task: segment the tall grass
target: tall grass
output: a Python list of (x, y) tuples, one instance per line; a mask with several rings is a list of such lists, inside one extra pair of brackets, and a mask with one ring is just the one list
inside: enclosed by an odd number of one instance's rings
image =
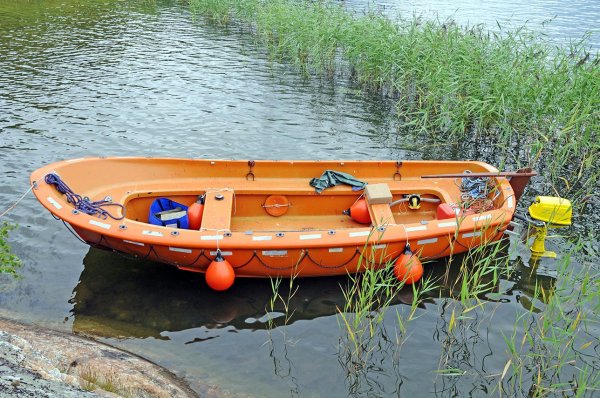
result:
[[(342, 3), (330, 1), (254, 0), (189, 0), (193, 11), (219, 24), (236, 26), (248, 30), (267, 46), (275, 59), (294, 62), (307, 73), (325, 76), (347, 76), (368, 92), (376, 92), (394, 99), (398, 118), (404, 123), (401, 131), (437, 144), (459, 145), (463, 142), (482, 139), (486, 145), (497, 149), (508, 166), (530, 165), (543, 169), (547, 176), (547, 183), (568, 194), (580, 197), (593, 193), (600, 180), (600, 58), (589, 53), (583, 40), (566, 48), (554, 46), (526, 28), (506, 29), (499, 25), (494, 33), (481, 26), (463, 28), (450, 21), (427, 21), (417, 17), (395, 20), (374, 12), (359, 15), (347, 12)], [(560, 177), (565, 177), (569, 184), (564, 184)]]
[[(491, 346), (487, 336), (495, 329), (496, 312), (513, 293), (508, 280), (529, 278), (528, 273), (535, 275), (538, 260), (530, 259), (530, 268), (515, 269), (514, 254), (502, 240), (472, 250), (451, 260), (446, 273), (439, 278), (426, 278), (422, 284), (410, 287), (400, 285), (387, 268), (371, 268), (367, 264), (365, 274), (351, 277), (345, 291), (346, 305), (340, 312), (340, 322), (343, 332), (339, 352), (340, 362), (347, 374), (348, 389), (351, 393), (372, 392), (373, 380), (381, 373), (393, 377), (402, 346), (411, 339), (411, 322), (419, 316), (419, 304), (438, 294), (437, 307), (440, 311), (437, 335), (442, 349), (434, 384), (442, 383), (444, 390), (451, 384), (459, 391), (463, 382), (466, 386), (483, 385), (488, 393), (500, 396), (593, 396), (600, 391), (599, 331), (600, 307), (600, 270), (596, 261), (598, 254), (592, 244), (581, 241), (565, 253), (558, 264), (553, 282), (537, 280), (532, 292), (520, 295), (513, 320), (512, 332), (502, 333), (506, 351), (495, 350), (494, 358), (505, 358), (500, 369), (477, 364), (478, 354), (488, 352)], [(413, 302), (407, 307), (394, 307), (401, 289), (413, 290)], [(595, 236), (590, 236), (588, 242), (595, 242)]]
[(22, 264), (21, 260), (13, 253), (12, 254), (11, 248), (7, 241), (9, 232), (17, 226), (5, 222), (0, 225), (0, 273), (7, 273), (17, 277), (17, 270)]
[[(407, 286), (396, 278), (393, 271), (394, 265), (393, 260), (388, 260), (387, 250), (373, 251), (367, 250), (367, 244), (363, 249), (363, 254), (359, 258), (360, 273), (348, 276), (348, 282), (342, 289), (345, 304), (343, 308), (338, 308), (340, 329), (343, 331), (338, 348), (338, 359), (346, 373), (349, 395), (371, 396), (378, 395), (384, 392), (373, 390), (377, 383), (372, 382), (374, 377), (385, 376), (387, 371), (377, 365), (392, 358), (392, 363), (397, 362), (401, 348), (408, 337), (406, 334), (409, 323), (416, 318), (416, 312), (426, 294), (435, 288), (434, 280), (425, 276), (418, 285)], [(409, 314), (405, 316), (396, 310), (396, 323), (391, 331), (386, 328), (384, 320), (390, 308), (397, 300), (398, 295), (403, 288), (412, 291)], [(364, 253), (370, 253), (372, 256), (365, 257)]]
[[(272, 295), (269, 301), (267, 308), (265, 308), (267, 320), (266, 330), (268, 334), (268, 338), (267, 342), (269, 349), (269, 355), (273, 362), (273, 370), (274, 374), (281, 378), (286, 380), (290, 388), (290, 392), (291, 396), (298, 396), (298, 382), (293, 370), (294, 368), (289, 356), (288, 346), (296, 344), (287, 336), (287, 326), (293, 318), (296, 308), (292, 305), (292, 301), (297, 292), (299, 287), (295, 282), (298, 274), (298, 264), (297, 264), (288, 280), (278, 276), (270, 278), (271, 289)], [(273, 332), (277, 326), (280, 332), (281, 344), (279, 345), (276, 336)], [(283, 318), (279, 325), (276, 325), (275, 318)], [(284, 280), (288, 282), (282, 286)], [(276, 310), (281, 309), (282, 313)]]
[(582, 268), (573, 267), (572, 255), (582, 252), (582, 243), (578, 243), (560, 262), (556, 287), (550, 291), (537, 287), (533, 297), (542, 309), (538, 312), (533, 305), (529, 311), (521, 313), (517, 317), (512, 335), (505, 337), (510, 371), (505, 372), (510, 376), (500, 380), (500, 388), (509, 395), (527, 388), (531, 396), (538, 397), (551, 395), (572, 396), (594, 396), (600, 392), (600, 363), (598, 359), (600, 340), (598, 329), (598, 320), (600, 316), (600, 283), (597, 278), (599, 274), (596, 264), (590, 260), (597, 258), (598, 253), (592, 253)]
[[(542, 173), (542, 191), (581, 200), (574, 204), (597, 203), (600, 175), (600, 56), (591, 53), (583, 39), (567, 47), (557, 47), (526, 27), (516, 28), (474, 26), (463, 28), (450, 21), (426, 20), (416, 17), (395, 20), (375, 12), (357, 13), (347, 12), (343, 2), (274, 0), (189, 0), (193, 11), (216, 24), (235, 28), (252, 35), (268, 49), (273, 60), (291, 62), (308, 75), (334, 79), (349, 79), (366, 92), (393, 100), (400, 132), (419, 144), (430, 143), (443, 155), (449, 146), (477, 145), (490, 148), (496, 159), (505, 168), (532, 166)], [(361, 380), (368, 384), (370, 369), (381, 369), (389, 349), (393, 349), (388, 369), (396, 369), (397, 351), (410, 336), (410, 322), (418, 316), (419, 304), (438, 287), (449, 291), (449, 298), (438, 297), (443, 351), (437, 371), (443, 382), (476, 376), (483, 386), (494, 385), (486, 392), (509, 396), (593, 396), (600, 388), (598, 320), (600, 316), (600, 272), (593, 244), (575, 245), (571, 254), (564, 257), (557, 269), (556, 286), (536, 285), (532, 298), (521, 297), (512, 333), (504, 334), (506, 359), (496, 373), (462, 367), (466, 364), (454, 362), (456, 350), (471, 354), (482, 339), (479, 331), (493, 329), (495, 310), (507, 294), (501, 281), (511, 278), (514, 262), (500, 243), (454, 258), (452, 268), (460, 274), (454, 279), (428, 280), (409, 288), (395, 281), (389, 267), (373, 267), (371, 259), (365, 259), (365, 273), (350, 277), (344, 292), (347, 305), (338, 312), (342, 331), (340, 361), (350, 374), (349, 392), (361, 392)], [(408, 312), (396, 309), (394, 330), (389, 330), (389, 311), (399, 291), (414, 290)], [(587, 242), (596, 242), (595, 234)]]

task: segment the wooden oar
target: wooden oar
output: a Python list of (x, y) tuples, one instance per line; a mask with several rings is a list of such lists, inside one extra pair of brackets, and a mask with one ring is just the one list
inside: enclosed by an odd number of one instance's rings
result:
[(480, 177), (530, 177), (539, 175), (534, 171), (529, 172), (487, 172), (471, 173), (449, 174), (423, 175), (421, 178), (454, 178), (471, 177), (475, 178)]

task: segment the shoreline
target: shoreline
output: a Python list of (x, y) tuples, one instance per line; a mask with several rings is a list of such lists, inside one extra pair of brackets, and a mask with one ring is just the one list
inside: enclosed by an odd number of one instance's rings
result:
[(200, 396), (186, 382), (168, 370), (135, 354), (118, 349), (90, 338), (14, 321), (0, 317), (0, 397), (22, 396), (50, 397), (54, 396), (75, 397), (99, 396), (112, 397), (196, 397)]

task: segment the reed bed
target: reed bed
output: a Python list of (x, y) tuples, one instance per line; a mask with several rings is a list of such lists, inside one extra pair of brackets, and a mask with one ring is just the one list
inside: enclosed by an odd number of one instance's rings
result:
[(424, 20), (418, 17), (394, 20), (371, 10), (361, 14), (347, 12), (343, 2), (274, 0), (190, 0), (192, 11), (217, 24), (236, 27), (252, 34), (268, 48), (273, 59), (294, 62), (304, 73), (324, 77), (349, 78), (366, 91), (393, 99), (401, 133), (434, 146), (459, 146), (476, 141), (493, 148), (497, 159), (507, 167), (534, 166), (544, 173), (547, 185), (577, 198), (585, 198), (593, 194), (600, 180), (600, 58), (590, 53), (583, 39), (567, 48), (554, 46), (526, 28), (506, 29), (498, 25), (493, 33), (483, 26), (461, 27), (450, 21)]
[[(189, 0), (194, 13), (212, 22), (251, 35), (268, 48), (272, 60), (291, 62), (307, 75), (325, 79), (347, 79), (370, 95), (375, 94), (393, 102), (399, 134), (409, 137), (401, 141), (429, 145), (431, 156), (446, 155), (452, 150), (477, 146), (490, 148), (482, 154), (506, 169), (527, 166), (537, 168), (544, 182), (536, 188), (544, 193), (570, 197), (581, 210), (586, 203), (598, 204), (597, 192), (600, 180), (600, 56), (590, 51), (584, 39), (559, 48), (525, 27), (515, 28), (475, 26), (462, 28), (451, 21), (427, 20), (417, 17), (392, 19), (377, 12), (354, 13), (347, 10), (343, 2), (274, 0)], [(482, 331), (494, 329), (494, 315), (508, 293), (502, 282), (527, 271), (535, 274), (535, 269), (515, 271), (515, 256), (507, 252), (503, 241), (450, 260), (455, 277), (430, 278), (410, 287), (395, 282), (390, 265), (375, 268), (373, 259), (364, 259), (365, 274), (350, 276), (348, 286), (343, 287), (347, 305), (339, 310), (341, 335), (339, 357), (348, 374), (348, 391), (352, 394), (374, 391), (370, 381), (373, 372), (398, 370), (399, 349), (410, 336), (411, 322), (422, 314), (422, 302), (433, 299), (440, 310), (438, 330), (443, 352), (436, 372), (443, 384), (459, 384), (463, 378), (473, 378), (489, 392), (501, 396), (594, 396), (600, 389), (599, 337), (600, 302), (596, 239), (591, 221), (592, 235), (578, 243), (562, 242), (572, 248), (558, 264), (553, 286), (535, 283), (533, 295), (520, 297), (512, 333), (502, 335), (506, 346), (504, 366), (487, 372), (472, 364), (454, 362), (455, 357), (467, 357), (487, 344)], [(412, 289), (412, 304), (397, 307), (395, 296)]]
[[(376, 373), (385, 373), (385, 378), (397, 376), (400, 383), (402, 373), (398, 369), (402, 347), (414, 339), (412, 322), (428, 311), (420, 304), (433, 301), (440, 312), (434, 338), (442, 349), (437, 369), (433, 371), (435, 388), (471, 391), (474, 386), (484, 386), (486, 394), (501, 396), (529, 396), (534, 397), (563, 396), (592, 397), (600, 391), (600, 336), (599, 332), (600, 306), (600, 269), (594, 260), (598, 255), (589, 243), (577, 242), (562, 257), (557, 265), (556, 276), (543, 282), (535, 277), (538, 259), (516, 271), (512, 253), (504, 241), (499, 241), (453, 258), (448, 265), (446, 274), (436, 278), (428, 277), (423, 283), (409, 287), (395, 281), (388, 267), (367, 269), (365, 274), (351, 277), (345, 291), (346, 303), (339, 316), (342, 333), (339, 350), (340, 363), (346, 371), (350, 395), (373, 390)], [(519, 295), (511, 331), (500, 333), (506, 350), (495, 350), (494, 359), (503, 361), (501, 367), (485, 366), (477, 363), (477, 353), (486, 353), (490, 350), (489, 333), (495, 329), (500, 306), (511, 306), (506, 299), (514, 294), (505, 281), (530, 277), (536, 282), (532, 292)], [(403, 289), (413, 290), (412, 304), (398, 306), (395, 297)]]
[(581, 256), (583, 243), (579, 242), (563, 257), (558, 265), (556, 283), (550, 290), (537, 285), (530, 306), (516, 317), (513, 333), (509, 336), (504, 336), (509, 356), (499, 388), (509, 396), (527, 389), (531, 397), (555, 396), (595, 396), (600, 390), (600, 364), (598, 360), (600, 337), (598, 333), (598, 319), (600, 319), (600, 283), (597, 278), (600, 273), (594, 260), (599, 253), (590, 252), (582, 258), (583, 269), (573, 265), (573, 255)]

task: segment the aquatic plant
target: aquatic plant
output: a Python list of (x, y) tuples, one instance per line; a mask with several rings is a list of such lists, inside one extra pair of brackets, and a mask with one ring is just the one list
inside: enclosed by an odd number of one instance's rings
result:
[[(434, 339), (439, 342), (441, 350), (434, 386), (441, 384), (444, 390), (455, 389), (459, 391), (463, 382), (470, 386), (481, 385), (487, 394), (496, 392), (501, 396), (517, 396), (529, 391), (531, 396), (541, 397), (558, 395), (591, 396), (600, 388), (598, 352), (600, 337), (598, 333), (598, 319), (600, 315), (600, 285), (596, 277), (600, 271), (593, 260), (598, 254), (589, 242), (596, 242), (593, 236), (577, 243), (562, 257), (554, 277), (544, 280), (536, 276), (537, 259), (530, 259), (527, 267), (514, 260), (514, 246), (508, 246), (505, 239), (451, 258), (442, 277), (427, 277), (422, 284), (403, 288), (382, 268), (366, 269), (366, 279), (354, 275), (345, 291), (346, 305), (340, 313), (340, 324), (343, 331), (338, 354), (340, 363), (347, 374), (348, 390), (358, 393), (377, 388), (376, 377), (394, 377), (389, 372), (393, 370), (401, 383), (401, 374), (396, 368), (402, 346), (411, 339), (411, 321), (425, 313), (420, 304), (433, 298), (440, 313)], [(486, 369), (477, 363), (477, 352), (487, 352), (490, 346), (489, 335), (494, 328), (498, 310), (513, 293), (509, 280), (525, 280), (534, 285), (530, 294), (518, 294), (512, 333), (499, 332), (507, 345), (503, 367)], [(412, 289), (414, 293), (412, 304), (398, 306), (396, 297)], [(504, 355), (500, 351), (493, 354), (496, 361)], [(385, 294), (394, 291), (392, 299)]]
[[(381, 356), (383, 346), (389, 347), (384, 351), (390, 351), (389, 345), (395, 346), (393, 351), (397, 353), (405, 340), (408, 323), (414, 319), (416, 311), (426, 294), (438, 287), (430, 276), (423, 277), (418, 284), (407, 285), (403, 282), (398, 280), (394, 273), (394, 258), (390, 258), (386, 249), (370, 250), (378, 245), (374, 243), (372, 247), (368, 244), (364, 246), (357, 265), (363, 272), (348, 275), (347, 284), (341, 287), (345, 303), (343, 308), (338, 308), (340, 329), (344, 332), (340, 340), (338, 356), (343, 359), (349, 376), (352, 380), (350, 384), (354, 390), (360, 390), (361, 382), (372, 367), (371, 365), (376, 358)], [(410, 310), (405, 317), (396, 311), (397, 323), (393, 334), (386, 330), (384, 321), (392, 305), (397, 302), (398, 296), (403, 288), (411, 290), (410, 301)], [(375, 242), (379, 241), (382, 237), (376, 237)]]
[[(538, 397), (559, 394), (566, 396), (593, 396), (600, 387), (600, 364), (597, 360), (600, 341), (597, 325), (600, 314), (600, 284), (597, 279), (598, 271), (591, 259), (597, 258), (597, 253), (584, 254), (583, 243), (579, 242), (560, 260), (556, 286), (550, 291), (541, 286), (536, 286), (533, 301), (525, 311), (516, 317), (513, 333), (504, 337), (509, 357), (502, 377), (499, 382), (499, 388), (508, 395), (525, 390), (530, 391), (530, 396)], [(572, 266), (574, 255), (584, 258), (582, 268)]]
[[(274, 374), (283, 379), (287, 379), (291, 390), (291, 396), (298, 396), (298, 383), (293, 371), (293, 366), (288, 351), (288, 345), (295, 343), (290, 340), (286, 332), (288, 324), (292, 319), (296, 309), (292, 306), (292, 301), (297, 292), (299, 286), (295, 283), (298, 272), (297, 263), (291, 275), (287, 280), (287, 287), (282, 289), (282, 283), (284, 280), (281, 276), (271, 277), (270, 280), (272, 295), (269, 301), (267, 309), (265, 308), (267, 320), (266, 329), (268, 336), (269, 355), (273, 362), (273, 370)], [(283, 324), (278, 329), (281, 333), (281, 347), (279, 347), (273, 332), (276, 326), (274, 319), (279, 316), (283, 316)], [(277, 311), (280, 307), (283, 313)]]
[(526, 165), (535, 166), (544, 173), (546, 188), (554, 187), (564, 195), (580, 198), (593, 194), (600, 180), (600, 136), (600, 57), (591, 55), (584, 39), (567, 47), (557, 47), (526, 27), (507, 29), (499, 25), (494, 33), (484, 26), (460, 27), (452, 21), (427, 20), (417, 17), (396, 20), (371, 10), (361, 14), (348, 12), (343, 3), (330, 1), (190, 0), (192, 11), (218, 24), (237, 27), (243, 31), (249, 31), (268, 48), (273, 59), (291, 61), (307, 74), (350, 79), (369, 93), (377, 93), (394, 101), (401, 134), (409, 136), (404, 142), (416, 142), (447, 151), (447, 146), (460, 146), (465, 140), (479, 142), (492, 150), (504, 166), (515, 167)]
[(11, 248), (7, 241), (9, 232), (17, 227), (15, 225), (5, 222), (0, 225), (0, 273), (7, 273), (17, 277), (17, 270), (22, 264), (21, 260), (14, 254), (12, 253)]
[[(343, 2), (274, 0), (189, 0), (193, 11), (207, 20), (253, 36), (268, 49), (273, 60), (291, 62), (307, 75), (336, 80), (347, 79), (370, 95), (375, 94), (394, 104), (400, 141), (405, 146), (429, 147), (427, 157), (448, 156), (448, 152), (467, 141), (480, 150), (472, 154), (479, 159), (498, 161), (504, 169), (531, 165), (539, 170), (543, 181), (536, 190), (570, 197), (579, 208), (598, 203), (597, 190), (600, 179), (600, 56), (592, 54), (584, 39), (560, 48), (525, 27), (515, 28), (475, 26), (463, 28), (451, 21), (427, 20), (417, 17), (393, 19), (371, 10), (361, 13), (348, 12)], [(362, 259), (366, 273), (349, 277), (347, 286), (343, 286), (346, 305), (339, 309), (341, 336), (339, 358), (348, 375), (348, 392), (361, 394), (376, 369), (396, 370), (399, 349), (410, 336), (411, 321), (420, 315), (420, 305), (430, 297), (440, 311), (435, 338), (442, 349), (434, 384), (441, 383), (445, 392), (469, 379), (482, 386), (481, 394), (544, 396), (593, 396), (600, 388), (599, 337), (600, 293), (596, 249), (589, 243), (576, 243), (560, 262), (550, 286), (537, 281), (535, 260), (522, 267), (520, 257), (506, 251), (504, 241), (452, 258), (448, 269), (458, 275), (429, 278), (410, 288), (397, 283), (389, 267), (375, 267), (371, 259)], [(501, 367), (478, 365), (474, 358), (480, 344), (486, 352), (490, 330), (494, 330), (496, 310), (507, 301), (515, 304), (513, 333), (502, 333), (507, 353), (494, 353), (495, 360), (501, 357)], [(532, 294), (519, 294), (515, 303), (509, 282), (515, 278), (530, 278), (535, 285)], [(395, 297), (412, 289), (411, 304), (396, 306)], [(595, 235), (584, 242), (596, 242)], [(441, 290), (450, 292), (442, 298)]]

